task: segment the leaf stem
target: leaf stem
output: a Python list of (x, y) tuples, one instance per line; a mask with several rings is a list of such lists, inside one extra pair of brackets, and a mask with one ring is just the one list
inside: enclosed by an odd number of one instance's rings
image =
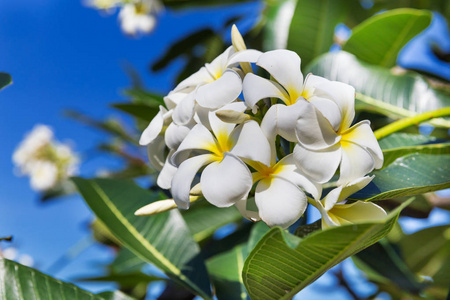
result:
[(375, 136), (378, 140), (383, 138), (395, 132), (399, 131), (403, 129), (423, 122), (435, 118), (442, 117), (450, 115), (450, 107), (445, 107), (447, 108), (443, 108), (436, 110), (427, 112), (410, 117), (408, 117), (392, 123), (375, 131)]

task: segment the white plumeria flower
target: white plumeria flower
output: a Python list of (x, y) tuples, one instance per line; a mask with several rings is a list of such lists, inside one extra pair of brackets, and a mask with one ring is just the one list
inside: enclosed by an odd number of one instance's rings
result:
[(354, 94), (354, 90), (350, 86), (342, 84), (343, 85), (338, 87), (330, 83), (327, 79), (309, 74), (303, 83), (303, 76), (300, 69), (301, 63), (301, 59), (295, 52), (287, 50), (273, 50), (260, 55), (256, 64), (270, 73), (270, 74), (276, 81), (266, 79), (250, 73), (244, 78), (243, 87), (244, 99), (249, 108), (253, 109), (257, 103), (262, 99), (272, 97), (281, 99), (284, 104), (276, 104), (270, 107), (261, 126), (268, 136), (273, 139), (277, 134), (289, 141), (296, 142), (295, 127), (295, 122), (301, 116), (301, 112), (299, 108), (299, 102), (307, 100), (312, 103), (327, 116), (330, 115), (330, 122), (335, 126), (341, 120), (335, 120), (331, 117), (339, 115), (339, 108), (336, 100), (334, 91), (337, 89), (349, 89), (350, 93)]
[(53, 187), (57, 184), (58, 180), (58, 170), (57, 166), (53, 163), (48, 161), (42, 161), (38, 160), (33, 162), (31, 167), (31, 171), (30, 173), (31, 179), (30, 183), (32, 188), (37, 191), (44, 191), (49, 189)]
[(85, 1), (84, 1), (86, 6), (92, 7), (98, 9), (108, 11), (112, 11), (112, 9), (118, 6), (121, 1), (119, 0), (87, 0)]
[(123, 5), (120, 11), (119, 15), (119, 19), (121, 23), (122, 30), (127, 34), (134, 35), (140, 32), (147, 33), (152, 31), (156, 23), (156, 17), (152, 13), (152, 8), (151, 1), (143, 1), (136, 3), (130, 3)]
[(294, 161), (292, 154), (285, 157), (277, 162), (272, 159), (273, 155), (269, 152), (266, 152), (266, 160), (271, 158), (271, 163), (266, 165), (260, 162), (245, 159), (243, 160), (255, 170), (252, 174), (254, 183), (256, 183), (255, 198), (255, 202), (261, 219), (270, 227), (279, 226), (286, 228), (290, 226), (302, 216), (308, 204), (306, 196), (301, 187), (303, 188), (315, 198), (320, 198), (321, 192), (321, 186), (312, 182), (300, 173)]
[(178, 84), (173, 92), (182, 92), (191, 91), (179, 103), (174, 110), (174, 122), (181, 125), (186, 124), (192, 119), (196, 111), (196, 105), (212, 110), (218, 109), (236, 100), (242, 91), (242, 86), (241, 71), (233, 68), (243, 61), (250, 62), (254, 62), (261, 53), (256, 50), (246, 50), (235, 53), (232, 45), (210, 63), (208, 63), (198, 71)]
[(340, 202), (344, 201), (351, 195), (365, 187), (374, 177), (365, 176), (367, 177), (359, 178), (347, 184), (339, 186), (328, 193), (322, 201), (317, 200), (313, 203), (318, 209), (322, 215), (322, 227), (323, 229), (341, 225), (354, 223), (380, 220), (385, 218), (387, 214), (381, 207), (372, 202), (359, 201), (349, 204), (340, 204)]
[(299, 106), (301, 112), (301, 116), (296, 123), (296, 130), (298, 142), (294, 150), (294, 155), (300, 169), (314, 180), (320, 183), (328, 182), (335, 173), (340, 164), (340, 176), (338, 184), (344, 184), (361, 177), (371, 172), (374, 168), (378, 169), (382, 167), (383, 163), (383, 154), (371, 128), (368, 120), (361, 121), (350, 128), (354, 115), (354, 105), (349, 102), (341, 104), (339, 115), (333, 118), (342, 120), (338, 125), (333, 127), (331, 122), (318, 110), (310, 103), (306, 101), (302, 101)]
[(228, 207), (247, 196), (252, 186), (253, 181), (250, 171), (241, 158), (245, 158), (268, 165), (270, 162), (266, 153), (270, 152), (270, 146), (256, 121), (249, 121), (237, 126), (223, 122), (213, 112), (209, 112), (209, 121), (212, 133), (202, 124), (197, 124), (188, 134), (172, 157), (172, 163), (179, 167), (173, 178), (171, 190), (174, 200), (178, 207), (187, 209), (189, 205), (189, 196), (193, 180), (200, 169), (205, 166), (200, 178), (201, 190), (206, 200), (218, 207)]

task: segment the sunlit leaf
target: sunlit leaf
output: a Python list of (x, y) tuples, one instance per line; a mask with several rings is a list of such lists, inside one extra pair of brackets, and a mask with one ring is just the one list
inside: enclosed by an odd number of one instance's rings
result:
[[(353, 55), (342, 51), (340, 52), (328, 53), (321, 56), (310, 64), (307, 68), (308, 72), (334, 80), (343, 82), (352, 85), (356, 90), (356, 98), (359, 103), (382, 114), (395, 118), (414, 116), (415, 114), (450, 106), (450, 96), (439, 90), (434, 89), (418, 74), (410, 72), (395, 75), (392, 71), (382, 67), (371, 65), (360, 61)], [(435, 125), (450, 127), (450, 121), (439, 119), (429, 122)]]
[(427, 136), (419, 134), (399, 133), (394, 133), (378, 141), (380, 146), (382, 150), (397, 148), (405, 147), (414, 146), (432, 143), (436, 142), (437, 138), (431, 136)]
[(401, 209), (409, 203), (408, 201), (388, 215), (387, 219), (376, 222), (347, 225), (313, 233), (302, 240), (292, 241), (288, 233), (277, 227), (270, 230), (259, 242), (248, 257), (244, 265), (243, 276), (244, 283), (252, 299), (290, 299), (296, 294), (319, 277), (329, 269), (343, 260), (369, 246), (381, 239), (390, 231), (397, 219)]
[(435, 155), (444, 154), (450, 154), (450, 143), (441, 143), (439, 144), (420, 145), (403, 147), (388, 149), (383, 151), (384, 157), (384, 163), (383, 167), (389, 166), (393, 162), (398, 158), (410, 154), (414, 153), (419, 154), (437, 154)]
[(342, 48), (343, 50), (351, 53), (363, 61), (376, 65), (387, 67), (395, 66), (398, 54), (405, 44), (415, 36), (429, 26), (432, 16), (431, 12), (428, 11), (402, 8), (378, 14), (368, 19), (352, 29), (352, 34)]
[(40, 272), (35, 269), (27, 267), (15, 262), (0, 257), (0, 299), (10, 300), (37, 299), (64, 299), (83, 300), (87, 299), (94, 300), (130, 300), (135, 299), (125, 295), (120, 292), (107, 292), (96, 295), (77, 287), (75, 285), (58, 280)]
[(287, 48), (298, 53), (302, 60), (302, 67), (307, 66), (313, 59), (321, 54), (328, 52), (333, 42), (334, 30), (337, 24), (344, 20), (349, 7), (352, 4), (348, 1), (342, 0), (320, 0), (316, 1), (298, 0), (291, 22), (288, 39)]
[(448, 175), (450, 172), (450, 154), (437, 155), (429, 154), (418, 154), (416, 153), (400, 157), (384, 169), (375, 171), (370, 174), (376, 177), (362, 190), (350, 196), (351, 199), (366, 200), (379, 200), (400, 197), (415, 195), (443, 189), (450, 187), (450, 179)]
[(159, 200), (154, 194), (141, 188), (131, 181), (122, 180), (102, 179), (87, 180), (80, 178), (73, 178), (75, 184), (87, 203), (97, 216), (120, 241), (137, 255), (148, 262), (152, 263), (166, 273), (170, 278), (206, 299), (210, 299), (210, 287), (205, 265), (200, 255), (200, 248), (191, 237), (190, 233), (180, 213), (176, 210), (148, 217), (135, 216), (134, 212), (139, 208), (153, 201)]

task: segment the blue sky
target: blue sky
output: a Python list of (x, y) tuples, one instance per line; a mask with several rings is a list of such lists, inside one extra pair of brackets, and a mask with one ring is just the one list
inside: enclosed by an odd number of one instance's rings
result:
[[(11, 155), (25, 134), (37, 123), (53, 126), (58, 140), (71, 140), (77, 152), (87, 153), (105, 136), (65, 118), (62, 114), (63, 109), (71, 108), (84, 112), (94, 117), (105, 117), (116, 113), (107, 106), (122, 99), (122, 90), (129, 85), (129, 80), (122, 68), (124, 64), (129, 63), (138, 70), (149, 88), (161, 93), (167, 93), (173, 85), (173, 76), (180, 68), (183, 61), (178, 61), (163, 72), (152, 74), (148, 72), (148, 65), (163, 54), (171, 43), (190, 32), (207, 25), (219, 28), (224, 21), (237, 11), (252, 20), (257, 16), (259, 6), (254, 4), (242, 5), (236, 8), (195, 11), (163, 11), (154, 34), (138, 39), (123, 36), (118, 25), (116, 15), (103, 17), (96, 11), (82, 6), (81, 1), (18, 0), (14, 1), (0, 1), (0, 71), (7, 72), (13, 76), (14, 84), (0, 92), (0, 134), (3, 142), (0, 151), (0, 236), (14, 235), (13, 246), (18, 247), (20, 252), (30, 254), (35, 260), (39, 269), (45, 271), (63, 254), (71, 247), (81, 241), (89, 234), (87, 227), (92, 215), (79, 196), (73, 196), (45, 205), (39, 204), (37, 194), (29, 188), (28, 178), (14, 176)], [(108, 248), (98, 245), (87, 248), (77, 259), (55, 275), (65, 280), (89, 274), (98, 269), (98, 264), (112, 259), (113, 254)], [(99, 157), (89, 158), (81, 168), (82, 175), (91, 176), (99, 166), (116, 167), (118, 162)], [(444, 39), (445, 48), (450, 48), (449, 39)], [(93, 290), (98, 290), (99, 286), (83, 285)], [(450, 67), (442, 68), (450, 77)]]

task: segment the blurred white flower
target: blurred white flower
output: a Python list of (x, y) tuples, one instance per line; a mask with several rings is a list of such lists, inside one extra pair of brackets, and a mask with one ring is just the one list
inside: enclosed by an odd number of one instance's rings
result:
[(156, 19), (155, 14), (159, 9), (160, 5), (158, 1), (154, 0), (144, 0), (136, 2), (124, 4), (121, 9), (119, 15), (119, 19), (121, 23), (122, 30), (127, 34), (131, 35), (135, 35), (139, 33), (148, 33), (152, 31), (156, 23)]
[(110, 11), (114, 8), (118, 6), (121, 2), (120, 0), (88, 0), (84, 1), (84, 3), (86, 6), (106, 11)]
[(17, 261), (21, 264), (26, 266), (31, 267), (34, 265), (34, 260), (31, 256), (27, 254), (23, 254), (19, 255), (19, 251), (14, 247), (9, 247), (0, 252), (0, 257), (3, 257), (7, 259)]
[(54, 187), (68, 177), (77, 173), (78, 169), (79, 160), (68, 145), (57, 142), (53, 140), (53, 132), (50, 127), (43, 125), (36, 125), (33, 129), (20, 144), (13, 155), (13, 161), (20, 175), (29, 175), (31, 187), (35, 190), (40, 191), (44, 191)]

